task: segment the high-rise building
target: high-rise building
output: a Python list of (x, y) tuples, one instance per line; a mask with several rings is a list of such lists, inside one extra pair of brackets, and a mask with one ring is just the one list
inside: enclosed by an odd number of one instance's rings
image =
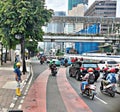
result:
[[(84, 12), (85, 12), (87, 8), (88, 0), (69, 0), (68, 3), (68, 15), (71, 16), (84, 16)], [(82, 29), (83, 29), (83, 23), (78, 23), (80, 24), (76, 23), (78, 24), (68, 24), (68, 33), (73, 33), (77, 32)]]
[(78, 4), (86, 4), (87, 5), (88, 4), (88, 0), (68, 0), (68, 10), (72, 10), (73, 7), (77, 7)]
[[(84, 16), (84, 14), (87, 9), (88, 0), (69, 0), (68, 5), (68, 15), (71, 16)], [(98, 48), (99, 44), (94, 42), (75, 42), (75, 44), (73, 45), (78, 54), (80, 54), (88, 52), (94, 52), (98, 51)], [(68, 30), (71, 34), (71, 32), (74, 33), (81, 32), (81, 34), (85, 33), (81, 31), (85, 30), (84, 29), (83, 25), (84, 27), (84, 24), (82, 23), (77, 24), (79, 23), (75, 24), (73, 24), (72, 26), (72, 24), (68, 26), (69, 29)], [(92, 26), (88, 28), (86, 28), (90, 30), (89, 33), (94, 33), (94, 35), (97, 31), (94, 30), (96, 25)], [(90, 32), (91, 31), (93, 32)]]
[[(116, 9), (117, 1), (115, 0), (96, 0), (86, 11), (84, 15), (85, 16), (90, 16), (105, 17), (116, 17)], [(99, 33), (108, 33), (108, 30), (113, 26), (111, 24), (107, 25), (109, 24), (101, 24), (101, 32)]]

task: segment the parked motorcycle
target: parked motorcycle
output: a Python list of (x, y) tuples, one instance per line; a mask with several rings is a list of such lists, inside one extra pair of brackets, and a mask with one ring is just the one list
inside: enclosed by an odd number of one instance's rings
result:
[(95, 95), (97, 94), (96, 91), (96, 85), (92, 84), (88, 84), (85, 88), (84, 92), (81, 87), (81, 89), (82, 95), (86, 95), (92, 100), (93, 100)]
[(102, 89), (102, 87), (100, 87), (100, 91), (105, 94), (108, 94), (112, 97), (114, 97), (116, 92), (116, 87), (115, 83), (111, 83), (113, 84), (110, 84), (106, 86)]

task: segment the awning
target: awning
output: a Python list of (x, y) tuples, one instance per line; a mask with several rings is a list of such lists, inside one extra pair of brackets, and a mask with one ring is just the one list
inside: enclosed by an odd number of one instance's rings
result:
[(105, 44), (97, 47), (101, 48), (108, 47), (112, 45), (110, 44)]

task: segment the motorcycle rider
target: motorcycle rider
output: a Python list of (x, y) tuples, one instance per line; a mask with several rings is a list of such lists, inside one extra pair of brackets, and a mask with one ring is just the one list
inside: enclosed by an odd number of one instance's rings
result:
[(116, 79), (115, 75), (116, 73), (116, 69), (115, 68), (111, 68), (110, 70), (110, 74), (109, 72), (107, 76), (105, 81), (104, 78), (101, 82), (101, 90), (103, 90), (105, 86), (111, 84), (112, 83), (116, 83)]
[(103, 75), (102, 79), (106, 80), (106, 78), (109, 72), (109, 68), (107, 67), (103, 69)]
[(40, 63), (43, 64), (44, 62), (44, 57), (42, 55), (40, 58)]
[(67, 68), (68, 63), (68, 59), (66, 58), (65, 57), (64, 64)]
[(94, 84), (95, 80), (95, 76), (93, 72), (94, 72), (93, 68), (90, 68), (86, 71), (88, 72), (82, 79), (83, 81), (81, 83), (81, 89), (83, 93), (85, 89), (88, 84)]
[(49, 66), (51, 70), (51, 74), (54, 70), (55, 68), (56, 70), (56, 66), (55, 61), (51, 61)]

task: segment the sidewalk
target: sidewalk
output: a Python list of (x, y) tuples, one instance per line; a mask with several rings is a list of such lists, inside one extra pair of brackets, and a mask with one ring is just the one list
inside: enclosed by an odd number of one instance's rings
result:
[[(9, 62), (5, 63), (4, 62), (2, 66), (0, 66), (0, 110), (2, 107), (3, 111), (3, 112), (7, 112), (8, 108), (9, 109), (14, 97), (16, 96), (15, 91), (17, 83), (16, 83), (13, 70), (14, 70), (13, 67), (13, 63)], [(27, 80), (29, 75), (29, 73), (29, 72), (25, 74), (27, 75), (22, 75), (22, 81), (23, 79), (21, 86), (21, 91), (22, 89), (22, 88)], [(27, 67), (28, 72), (29, 70), (28, 70), (29, 68)], [(1, 112), (1, 109), (0, 111)]]

